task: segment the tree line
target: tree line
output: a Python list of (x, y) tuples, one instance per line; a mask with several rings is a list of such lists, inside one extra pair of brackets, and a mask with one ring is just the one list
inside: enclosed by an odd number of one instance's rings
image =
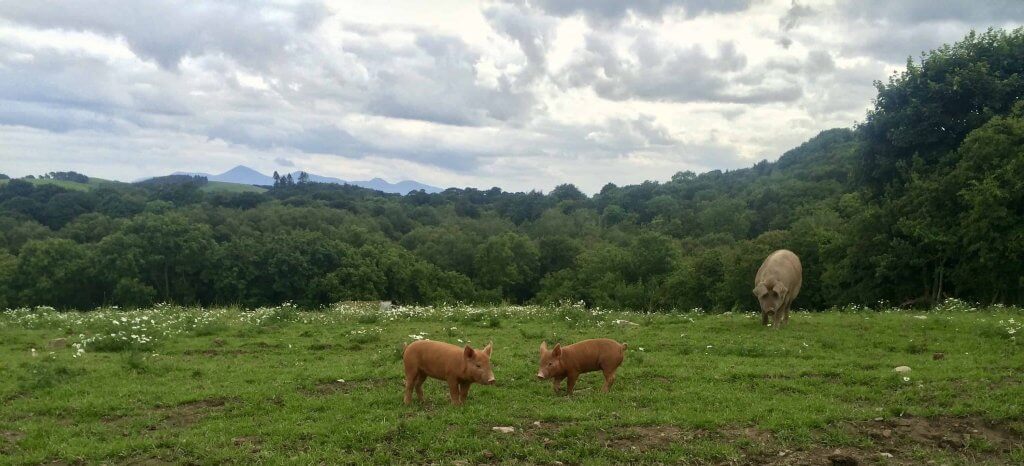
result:
[(800, 255), (806, 275), (797, 307), (816, 309), (845, 304), (929, 305), (950, 296), (987, 303), (1024, 304), (1024, 29), (972, 33), (959, 42), (931, 51), (886, 82), (875, 82), (878, 94), (864, 121), (855, 127), (826, 130), (776, 160), (733, 171), (679, 172), (669, 181), (625, 186), (607, 185), (592, 197), (565, 183), (546, 194), (453, 188), (433, 195), (420, 191), (403, 196), (279, 176), (266, 193), (204, 192), (205, 179), (184, 176), (134, 184), (105, 184), (85, 192), (13, 179), (0, 186), (0, 307), (47, 305), (63, 308), (89, 308), (100, 305), (145, 306), (162, 301), (186, 304), (258, 306), (290, 301), (309, 307), (345, 300), (392, 299), (402, 303), (583, 301), (592, 306), (649, 310), (704, 308), (710, 310), (756, 309), (751, 291), (754, 272), (767, 253), (784, 246)]

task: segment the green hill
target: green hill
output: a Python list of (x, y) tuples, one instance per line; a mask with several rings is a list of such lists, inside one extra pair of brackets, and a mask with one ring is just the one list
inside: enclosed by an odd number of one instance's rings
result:
[(854, 303), (859, 306), (958, 304), (951, 297), (977, 302), (1024, 304), (1024, 79), (1024, 29), (970, 34), (958, 43), (933, 50), (878, 87), (880, 93), (864, 122), (853, 128), (826, 130), (773, 161), (734, 171), (679, 172), (668, 181), (619, 186), (610, 183), (593, 197), (566, 183), (545, 194), (473, 188), (391, 195), (352, 186), (302, 182), (265, 190), (242, 185), (220, 186), (201, 177), (169, 176), (132, 184), (112, 183), (113, 189), (72, 191), (17, 181), (0, 186), (0, 307), (41, 305), (87, 308), (103, 304), (144, 307), (160, 302), (265, 306), (288, 301), (312, 307), (345, 300), (391, 299), (403, 303), (581, 303), (601, 309), (664, 310), (756, 310), (752, 279), (764, 256), (783, 247), (799, 254), (805, 276), (796, 307), (822, 309)]

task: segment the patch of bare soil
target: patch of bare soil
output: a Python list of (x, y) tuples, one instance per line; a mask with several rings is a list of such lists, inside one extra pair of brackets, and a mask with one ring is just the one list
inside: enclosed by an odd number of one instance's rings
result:
[[(365, 380), (341, 381), (343, 380), (324, 381), (318, 382), (311, 388), (306, 388), (300, 389), (300, 392), (307, 396), (325, 396), (339, 393), (344, 394), (352, 393), (357, 391), (387, 389), (388, 390), (394, 389), (397, 397), (401, 398), (404, 388), (403, 381), (396, 379), (363, 379)], [(444, 393), (447, 397), (447, 388)], [(425, 395), (427, 389), (424, 385)]]
[(778, 451), (773, 455), (764, 454), (747, 458), (749, 464), (786, 465), (831, 465), (842, 466), (879, 463), (905, 465), (919, 464), (920, 460), (912, 457), (907, 453), (914, 449), (938, 450), (962, 456), (965, 461), (974, 462), (989, 460), (998, 462), (1009, 454), (1015, 446), (1019, 448), (1024, 442), (1024, 435), (1006, 427), (992, 424), (976, 418), (960, 418), (950, 417), (922, 418), (911, 417), (847, 423), (843, 426), (852, 436), (869, 438), (871, 446), (866, 447), (818, 448), (794, 451)]
[(187, 350), (182, 354), (187, 355), (201, 355), (209, 357), (228, 355), (233, 355), (250, 354), (254, 352), (238, 349), (212, 349), (201, 349), (203, 350), (195, 349)]
[(246, 448), (252, 453), (257, 453), (261, 451), (262, 439), (257, 436), (245, 436), (241, 437), (236, 437), (232, 439), (232, 443), (236, 446), (242, 448)]
[(0, 430), (0, 457), (7, 453), (11, 452), (15, 447), (18, 441), (25, 437), (24, 433), (16, 431), (12, 431)]
[(7, 443), (15, 443), (25, 437), (24, 433), (16, 431), (0, 431), (0, 439), (2, 439)]
[(728, 427), (720, 430), (716, 432), (716, 436), (720, 437), (729, 442), (734, 442), (742, 440), (761, 445), (766, 445), (770, 443), (772, 439), (772, 435), (770, 431), (765, 430), (754, 427)]
[(159, 466), (172, 465), (176, 463), (159, 458), (145, 457), (139, 458), (133, 458), (125, 460), (122, 464), (134, 466)]
[(671, 425), (651, 425), (647, 426), (635, 426), (613, 431), (605, 431), (597, 435), (598, 440), (607, 448), (638, 451), (644, 451), (668, 448), (671, 444), (689, 441), (704, 435), (704, 431), (687, 431)]
[[(163, 409), (164, 417), (162, 424), (165, 427), (179, 428), (193, 425), (212, 413), (222, 410), (231, 399), (225, 398), (211, 398), (181, 404), (173, 407)], [(150, 430), (155, 430), (161, 426), (158, 425), (150, 426)]]

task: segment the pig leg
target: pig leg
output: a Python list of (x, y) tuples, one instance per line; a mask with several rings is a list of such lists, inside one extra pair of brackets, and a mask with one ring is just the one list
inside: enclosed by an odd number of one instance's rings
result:
[(416, 385), (419, 375), (416, 371), (406, 369), (406, 375), (404, 397), (404, 404), (409, 405), (412, 400), (412, 392)]
[(461, 392), (459, 382), (455, 379), (449, 379), (448, 383), (450, 391), (450, 396), (451, 400), (454, 405), (462, 405)]
[(567, 395), (573, 395), (574, 387), (579, 376), (579, 374), (570, 373), (567, 378)]
[(427, 378), (426, 374), (420, 373), (415, 383), (415, 390), (418, 398), (421, 403), (424, 401), (424, 398), (422, 386)]
[(605, 383), (602, 389), (603, 392), (608, 392), (613, 384), (615, 380), (615, 369), (607, 370), (607, 369), (603, 371), (605, 379)]
[(768, 320), (768, 316), (767, 314), (762, 312), (762, 324), (763, 326), (767, 326), (769, 322)]
[(773, 327), (776, 331), (780, 329), (781, 319), (782, 309), (777, 309), (773, 316)]
[(783, 313), (783, 324), (787, 326), (788, 326), (788, 320), (790, 307), (790, 303), (787, 303), (784, 308)]
[(462, 402), (465, 402), (468, 396), (468, 393), (470, 388), (471, 382), (460, 382), (460, 398)]
[(552, 387), (555, 394), (559, 394), (560, 390), (560, 387), (562, 379), (560, 378), (553, 378), (552, 381)]

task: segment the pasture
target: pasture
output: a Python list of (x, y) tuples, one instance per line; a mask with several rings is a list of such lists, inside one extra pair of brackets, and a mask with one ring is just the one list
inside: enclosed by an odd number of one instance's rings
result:
[[(0, 316), (0, 464), (72, 463), (285, 463), (590, 464), (613, 463), (760, 464), (1024, 464), (1024, 345), (1019, 337), (1024, 316), (1019, 308), (978, 308), (952, 301), (932, 312), (852, 309), (792, 313), (789, 327), (777, 332), (763, 327), (755, 314), (642, 314), (586, 309), (580, 306), (394, 308), (386, 311), (348, 305), (308, 312), (289, 305), (254, 310), (185, 308), (166, 305), (139, 311), (111, 309), (64, 313), (45, 308), (9, 310)], [(466, 406), (450, 407), (444, 382), (427, 380), (425, 404), (402, 405), (401, 344), (422, 338), (482, 346), (493, 340), (496, 386), (472, 386)], [(549, 383), (535, 380), (540, 340), (567, 343), (602, 335), (630, 344), (614, 389), (600, 394), (601, 374), (584, 374), (573, 397), (553, 395)], [(911, 366), (912, 372), (897, 375), (894, 366)]]

